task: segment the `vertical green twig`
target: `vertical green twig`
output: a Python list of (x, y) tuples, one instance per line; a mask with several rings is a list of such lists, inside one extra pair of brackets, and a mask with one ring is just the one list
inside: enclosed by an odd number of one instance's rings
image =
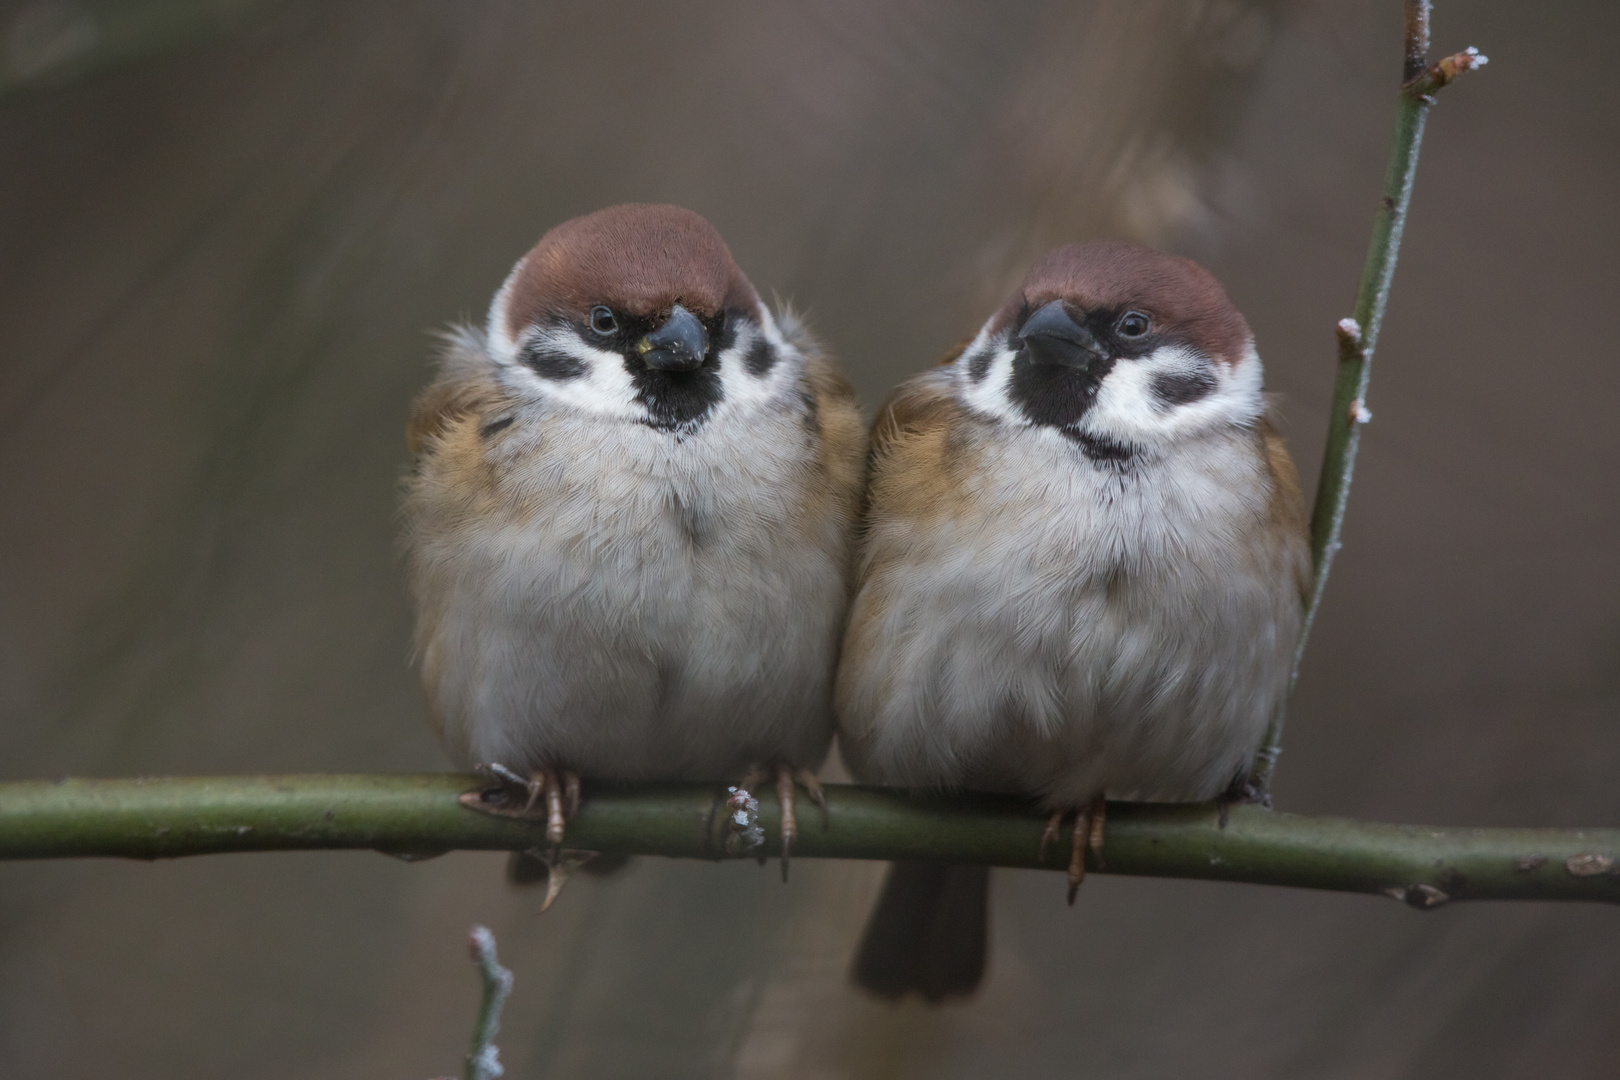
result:
[[(1331, 565), (1340, 545), (1340, 538), (1362, 426), (1372, 417), (1366, 406), (1371, 362), (1385, 312), (1413, 185), (1427, 114), (1434, 101), (1433, 93), (1463, 72), (1482, 66), (1488, 59), (1472, 47), (1432, 65), (1428, 65), (1430, 0), (1405, 0), (1405, 63), (1395, 130), (1381, 196), (1367, 256), (1356, 295), (1352, 317), (1340, 321), (1337, 328), (1339, 351), (1335, 389), (1324, 457), (1310, 525), (1314, 581), (1296, 651), (1291, 682), (1297, 676), (1312, 625), (1320, 607)], [(1280, 707), (1271, 722), (1247, 784), (1256, 797), (1267, 801), (1280, 746), (1285, 716)]]
[(501, 1011), (513, 985), (513, 973), (498, 963), (494, 936), (486, 927), (475, 925), (469, 936), (469, 946), (474, 960), (478, 964), (482, 983), (482, 999), (471, 1043), (465, 1059), (464, 1080), (493, 1080), (504, 1073), (494, 1041), (499, 1029)]

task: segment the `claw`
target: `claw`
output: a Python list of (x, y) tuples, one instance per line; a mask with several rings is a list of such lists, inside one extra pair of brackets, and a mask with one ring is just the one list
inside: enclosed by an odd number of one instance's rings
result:
[(1094, 799), (1089, 808), (1088, 846), (1099, 869), (1103, 868), (1102, 851), (1103, 851), (1106, 807), (1106, 800), (1100, 795)]
[(1049, 818), (1041, 838), (1038, 855), (1038, 860), (1044, 862), (1049, 845), (1058, 839), (1063, 821), (1067, 814), (1067, 810), (1059, 810), (1053, 812)]
[(795, 768), (792, 773), (798, 785), (804, 787), (812, 800), (820, 810), (824, 828), (830, 828), (830, 812), (824, 791), (817, 776), (807, 769)]
[(574, 871), (597, 856), (598, 852), (582, 850), (562, 850), (548, 847), (531, 849), (525, 852), (545, 864), (547, 872), (545, 894), (540, 907), (540, 912), (545, 913), (557, 898)]
[(754, 791), (761, 782), (767, 778), (769, 771), (764, 764), (752, 766), (745, 776), (736, 786), (740, 789), (748, 791)]
[[(546, 841), (554, 849), (560, 849), (564, 838), (565, 821), (577, 811), (580, 801), (580, 780), (576, 773), (548, 766), (542, 767), (526, 778), (498, 762), (475, 766), (476, 771), (493, 779), (500, 786), (482, 791), (464, 793), (460, 798), (462, 804), (483, 813), (524, 820), (543, 819), (546, 823)], [(521, 807), (512, 806), (513, 788), (527, 796)], [(545, 801), (544, 808), (539, 807), (543, 796)]]
[(1068, 870), (1068, 884), (1067, 901), (1070, 907), (1074, 905), (1078, 891), (1085, 878), (1084, 852), (1086, 840), (1089, 835), (1091, 808), (1088, 807), (1078, 813), (1072, 833), (1071, 859)]
[(498, 762), (474, 765), (475, 771), (488, 775), (493, 779), (526, 790), (528, 795), (526, 804), (522, 813), (531, 813), (544, 789), (544, 777), (539, 775), (524, 777)]
[[(1078, 811), (1071, 838), (1071, 859), (1068, 871), (1068, 904), (1072, 906), (1086, 874), (1085, 853), (1089, 849), (1098, 868), (1103, 866), (1101, 856), (1104, 844), (1105, 800), (1100, 794), (1085, 807)], [(1061, 814), (1055, 814), (1048, 824), (1047, 831), (1049, 835), (1055, 834)]]
[(547, 803), (547, 840), (553, 849), (560, 849), (565, 831), (565, 820), (563, 810), (563, 796), (562, 785), (555, 770), (546, 767), (542, 772)]
[(786, 883), (788, 876), (791, 848), (797, 833), (797, 826), (795, 809), (796, 787), (795, 771), (791, 767), (784, 764), (777, 766), (776, 787), (781, 813), (781, 826), (782, 842), (781, 865), (782, 881)]
[[(1231, 807), (1238, 804), (1262, 806), (1267, 809), (1272, 809), (1272, 799), (1269, 790), (1251, 784), (1245, 775), (1239, 774), (1222, 794), (1215, 799), (1218, 810), (1218, 827), (1223, 830), (1227, 827)], [(1275, 748), (1261, 751), (1261, 756), (1274, 763), (1280, 751)]]
[[(493, 784), (481, 790), (463, 793), (458, 800), (470, 809), (495, 816), (528, 820), (533, 819), (535, 806), (544, 788), (544, 779), (523, 777), (500, 763), (481, 763), (474, 766), (474, 771), (488, 778)], [(514, 790), (527, 800), (520, 805), (513, 805)]]
[(497, 762), (483, 763), (474, 765), (474, 771), (517, 786), (526, 786), (530, 781), (505, 766)]
[[(809, 770), (779, 760), (754, 765), (733, 791), (740, 791), (745, 794), (767, 779), (773, 779), (781, 814), (781, 829), (782, 839), (781, 858), (782, 876), (784, 883), (788, 878), (792, 849), (798, 835), (798, 824), (796, 812), (796, 788), (802, 786), (820, 810), (824, 828), (830, 828), (830, 814), (825, 792), (815, 774)], [(762, 865), (765, 858), (760, 855)]]
[[(542, 862), (547, 868), (546, 894), (540, 910), (546, 911), (556, 899), (571, 873), (596, 855), (594, 851), (562, 849), (566, 819), (576, 813), (580, 804), (580, 780), (577, 773), (545, 765), (526, 778), (498, 762), (474, 765), (475, 771), (495, 781), (498, 786), (461, 794), (458, 800), (462, 805), (482, 813), (533, 822), (542, 818), (546, 823), (546, 847), (529, 849), (527, 853)], [(513, 806), (515, 790), (527, 797), (521, 807)], [(544, 809), (538, 807), (543, 795), (545, 802)]]

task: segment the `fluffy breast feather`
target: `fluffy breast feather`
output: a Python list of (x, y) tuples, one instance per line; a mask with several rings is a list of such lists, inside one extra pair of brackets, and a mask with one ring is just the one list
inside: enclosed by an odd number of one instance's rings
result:
[(804, 366), (799, 392), (725, 429), (678, 435), (630, 423), (559, 414), (503, 390), (470, 331), (450, 342), (440, 379), (420, 397), (408, 433), (418, 458), (405, 495), (406, 539), (418, 612), (417, 642), (430, 709), (447, 745), (459, 760), (558, 761), (587, 775), (720, 778), (739, 763), (779, 755), (813, 768), (831, 737), (831, 673), (845, 608), (851, 536), (864, 472), (865, 432), (847, 382), (795, 326), (789, 329)]
[(1309, 573), (1304, 511), (1292, 465), (1269, 421), (1192, 441), (1159, 459), (1117, 468), (1088, 462), (1056, 431), (1016, 427), (969, 412), (955, 399), (949, 370), (935, 369), (903, 384), (881, 411), (873, 432), (868, 502), (858, 558), (858, 581), (837, 684), (842, 749), (854, 773), (873, 782), (1018, 791), (1070, 806), (1103, 791), (1123, 797), (1207, 798), (1246, 764), (1283, 692)]

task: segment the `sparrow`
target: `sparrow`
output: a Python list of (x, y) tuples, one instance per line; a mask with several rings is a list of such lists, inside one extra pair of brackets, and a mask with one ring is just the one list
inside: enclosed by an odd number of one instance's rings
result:
[(556, 882), (566, 818), (579, 806), (580, 776), (613, 781), (730, 781), (746, 787), (772, 776), (783, 805), (783, 871), (797, 829), (793, 806), (796, 782), (822, 802), (815, 776), (833, 737), (832, 687), (847, 604), (853, 533), (864, 478), (866, 433), (849, 384), (791, 313), (772, 315), (707, 220), (676, 206), (635, 204), (604, 209), (557, 225), (517, 262), (494, 297), (483, 329), (461, 326), (448, 333), (436, 380), (418, 397), (407, 432), (414, 461), (404, 496), (405, 545), (416, 614), (415, 645), (432, 722), (457, 765), (479, 767), (527, 793), (516, 813), (547, 821), (545, 858)]
[[(1273, 422), (1251, 330), (1215, 278), (1191, 261), (1124, 242), (1064, 245), (1034, 262), (1021, 286), (953, 358), (899, 386), (881, 410), (872, 432), (869, 488), (857, 557), (856, 587), (837, 680), (840, 752), (853, 775), (864, 782), (918, 789), (963, 789), (1028, 795), (1053, 814), (1042, 848), (1075, 810), (1069, 900), (1083, 875), (1085, 849), (1101, 850), (1101, 798), (1194, 802), (1215, 798), (1246, 773), (1285, 694), (1311, 576), (1307, 521), (1296, 471)], [(915, 990), (930, 1000), (973, 993), (986, 967), (988, 875), (986, 867), (894, 863), (862, 939), (852, 974), (858, 984), (889, 998)]]

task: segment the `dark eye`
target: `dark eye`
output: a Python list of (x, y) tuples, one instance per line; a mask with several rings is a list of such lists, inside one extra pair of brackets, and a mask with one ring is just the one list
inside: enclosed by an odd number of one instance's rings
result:
[(592, 308), (589, 314), (589, 324), (592, 330), (599, 335), (609, 336), (618, 331), (618, 324), (612, 311), (606, 306), (599, 305)]
[(1130, 311), (1123, 315), (1117, 324), (1116, 331), (1120, 336), (1128, 338), (1138, 338), (1148, 333), (1151, 328), (1151, 320), (1147, 315), (1136, 311)]

